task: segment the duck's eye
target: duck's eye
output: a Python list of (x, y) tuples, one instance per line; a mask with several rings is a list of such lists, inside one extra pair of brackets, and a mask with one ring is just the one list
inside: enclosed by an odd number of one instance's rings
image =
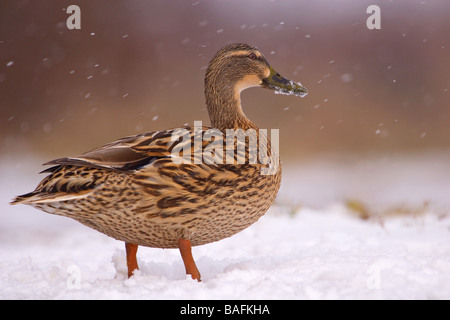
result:
[(249, 59), (254, 60), (257, 58), (256, 54), (254, 53), (250, 53), (248, 56)]

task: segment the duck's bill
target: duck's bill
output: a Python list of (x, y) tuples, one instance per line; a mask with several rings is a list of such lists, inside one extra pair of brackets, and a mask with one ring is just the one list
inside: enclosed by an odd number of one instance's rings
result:
[(270, 76), (262, 80), (262, 87), (274, 90), (276, 94), (280, 94), (293, 95), (303, 97), (307, 95), (308, 91), (301, 83), (292, 81), (287, 79), (283, 77), (272, 68), (270, 68)]

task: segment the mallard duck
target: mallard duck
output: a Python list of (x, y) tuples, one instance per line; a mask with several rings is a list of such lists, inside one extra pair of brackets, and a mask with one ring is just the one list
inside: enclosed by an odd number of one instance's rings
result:
[[(200, 282), (200, 274), (191, 253), (191, 247), (209, 243), (234, 235), (257, 221), (269, 209), (277, 194), (281, 180), (281, 167), (276, 148), (271, 147), (270, 140), (265, 142), (263, 150), (267, 157), (264, 161), (255, 161), (255, 156), (250, 154), (251, 135), (247, 135), (239, 142), (248, 148), (241, 152), (237, 135), (227, 147), (233, 146), (232, 153), (225, 146), (226, 137), (220, 137), (220, 133), (225, 133), (230, 129), (241, 129), (246, 133), (250, 131), (256, 136), (258, 146), (263, 146), (259, 139), (267, 137), (245, 115), (241, 106), (240, 93), (248, 87), (265, 87), (280, 93), (304, 96), (308, 92), (301, 84), (286, 79), (276, 72), (257, 48), (246, 44), (230, 44), (219, 50), (209, 64), (205, 78), (205, 96), (211, 127), (187, 127), (151, 132), (122, 138), (76, 157), (67, 157), (53, 160), (44, 164), (53, 166), (41, 172), (50, 174), (32, 192), (16, 197), (11, 204), (23, 203), (53, 214), (69, 217), (118, 240), (125, 241), (128, 272), (129, 278), (138, 267), (136, 256), (138, 246), (161, 248), (176, 248), (180, 250), (187, 274)], [(206, 150), (213, 158), (206, 159)], [(270, 174), (261, 171), (270, 167)]]

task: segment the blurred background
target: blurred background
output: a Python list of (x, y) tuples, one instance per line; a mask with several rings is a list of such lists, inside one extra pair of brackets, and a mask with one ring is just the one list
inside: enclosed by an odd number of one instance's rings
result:
[[(203, 78), (207, 64), (218, 49), (231, 42), (244, 42), (257, 46), (280, 74), (306, 86), (310, 93), (304, 98), (275, 95), (270, 90), (252, 89), (243, 92), (243, 107), (248, 117), (261, 128), (280, 128), (281, 156), (286, 168), (305, 169), (297, 175), (285, 175), (287, 182), (305, 181), (312, 183), (299, 190), (306, 192), (318, 177), (313, 174), (308, 181), (310, 169), (322, 173), (324, 182), (335, 178), (337, 185), (350, 186), (348, 193), (358, 197), (358, 192), (369, 179), (366, 174), (378, 172), (383, 176), (366, 188), (365, 195), (390, 185), (389, 177), (405, 168), (404, 161), (424, 156), (426, 161), (401, 173), (402, 184), (427, 184), (428, 178), (443, 181), (439, 189), (445, 198), (450, 189), (448, 163), (450, 159), (450, 18), (450, 2), (445, 0), (422, 1), (416, 0), (383, 1), (329, 0), (308, 1), (296, 0), (239, 0), (105, 1), (60, 1), (2, 0), (0, 6), (0, 160), (20, 163), (25, 158), (33, 157), (46, 160), (69, 155), (76, 155), (126, 135), (180, 126), (198, 119), (209, 125), (203, 94)], [(381, 30), (370, 30), (366, 27), (367, 7), (375, 3), (381, 7)], [(81, 30), (68, 30), (66, 8), (73, 3), (81, 8)], [(327, 171), (331, 164), (341, 163), (345, 173), (337, 177)], [(374, 171), (372, 164), (388, 170)], [(40, 170), (39, 162), (33, 170)]]

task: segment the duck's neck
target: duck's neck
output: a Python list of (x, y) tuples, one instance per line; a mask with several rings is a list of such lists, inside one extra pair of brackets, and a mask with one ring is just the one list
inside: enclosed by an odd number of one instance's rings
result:
[(205, 83), (205, 91), (206, 103), (211, 123), (211, 127), (217, 128), (222, 131), (229, 129), (235, 129), (239, 128), (246, 130), (250, 128), (257, 129), (257, 128), (246, 116), (242, 110), (240, 94), (240, 90), (238, 88), (233, 82), (229, 83), (225, 81), (220, 81), (220, 77), (214, 77), (206, 80)]

